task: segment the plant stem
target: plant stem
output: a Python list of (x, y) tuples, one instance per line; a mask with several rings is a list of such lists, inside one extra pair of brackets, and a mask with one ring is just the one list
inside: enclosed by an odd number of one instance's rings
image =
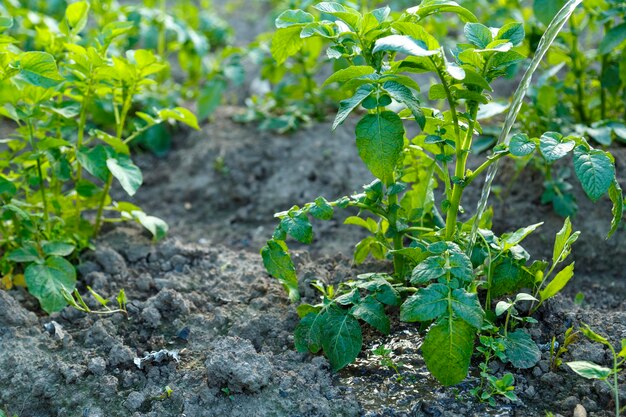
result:
[(619, 366), (618, 361), (618, 357), (613, 347), (609, 342), (607, 345), (611, 351), (613, 359), (613, 368), (614, 386), (612, 387), (614, 395), (615, 407), (616, 413), (616, 417), (619, 417), (620, 413), (619, 387), (618, 374), (618, 370)]
[[(86, 124), (87, 112), (87, 107), (90, 100), (92, 83), (92, 78), (90, 78), (89, 84), (85, 95), (83, 99), (79, 120), (77, 138), (76, 148), (76, 152), (78, 152), (82, 146), (84, 138), (84, 133)], [(77, 223), (77, 227), (80, 227), (81, 214), (81, 204), (80, 197), (77, 193), (76, 200), (76, 213), (78, 221)], [(80, 182), (82, 178), (82, 165), (79, 163), (77, 163), (76, 179), (76, 183)]]
[(464, 183), (468, 153), (471, 146), (473, 133), (478, 109), (478, 104), (474, 102), (468, 103), (470, 120), (466, 136), (463, 141), (457, 140), (456, 153), (455, 176), (458, 181), (454, 183), (450, 205), (447, 210), (446, 223), (446, 240), (452, 240), (456, 231), (456, 223), (462, 195), (466, 184)]
[(97, 235), (101, 227), (103, 218), (102, 218), (105, 202), (106, 204), (106, 199), (109, 194), (110, 190), (112, 184), (113, 176), (109, 173), (98, 207), (98, 208), (94, 230), (94, 236)]
[[(44, 179), (41, 160), (41, 156), (37, 154), (36, 162), (37, 166), (37, 171), (39, 180), (39, 184), (41, 196), (44, 212), (44, 220), (46, 224), (46, 230), (49, 225), (49, 213), (48, 206), (44, 184)], [(32, 148), (34, 152), (38, 153), (38, 152), (35, 146), (34, 128), (33, 127), (32, 120), (29, 118), (27, 122), (29, 133), (29, 140)]]
[(472, 182), (487, 168), (494, 163), (499, 159), (509, 154), (508, 152), (504, 152), (499, 154), (488, 159), (475, 170), (472, 173), (472, 174), (466, 177), (465, 184), (467, 186)]
[[(606, 89), (602, 85), (602, 80), (600, 80), (600, 88), (601, 110), (601, 119), (604, 120), (606, 119), (607, 102), (607, 98)], [(607, 64), (608, 64), (608, 55), (603, 55), (601, 63), (601, 78), (604, 78)]]
[(154, 124), (150, 123), (137, 130), (125, 139), (124, 139), (123, 143), (128, 145), (130, 143), (138, 137), (145, 132), (158, 124), (162, 123), (161, 122)]
[[(431, 61), (437, 70), (437, 74), (441, 82), (445, 92), (447, 101), (448, 101), (450, 108), (451, 115), (454, 123), (455, 134), (458, 142), (460, 142), (460, 130), (458, 116), (455, 107), (456, 103), (452, 95), (448, 84), (445, 78), (443, 71), (435, 61), (433, 57), (429, 57)], [(443, 54), (443, 50), (441, 53)]]
[[(397, 215), (398, 195), (394, 194), (388, 197), (388, 220), (390, 229), (394, 232), (393, 241), (393, 249), (397, 251), (403, 249), (403, 241), (402, 234), (397, 231)], [(396, 274), (403, 274), (404, 266), (404, 262), (402, 256), (394, 252), (393, 256), (394, 270)]]
[(313, 106), (316, 118), (322, 113), (319, 105), (318, 98), (315, 92), (315, 83), (313, 77), (311, 73), (308, 69), (304, 55), (301, 50), (296, 56), (296, 60), (300, 65), (302, 69), (302, 74), (304, 78), (305, 82), (305, 93), (309, 96), (309, 100)]
[(505, 320), (504, 329), (504, 336), (507, 337), (508, 333), (508, 325), (511, 314), (511, 306), (507, 311), (507, 315)]
[[(116, 116), (117, 125), (116, 134), (117, 139), (121, 140), (127, 115), (130, 109), (132, 102), (132, 98), (135, 92), (136, 84), (133, 84), (128, 90), (125, 97), (121, 112), (120, 111), (119, 120)], [(113, 179), (111, 172), (109, 172), (98, 207), (98, 208), (94, 230), (94, 236), (98, 235), (102, 222), (102, 217), (107, 197), (109, 194)]]
[(491, 298), (492, 276), (492, 272), (493, 268), (492, 267), (495, 261), (492, 257), (491, 249), (487, 241), (484, 236), (480, 233), (477, 234), (482, 240), (484, 244), (487, 251), (488, 262), (487, 265), (487, 291), (485, 305), (485, 310), (491, 310)]

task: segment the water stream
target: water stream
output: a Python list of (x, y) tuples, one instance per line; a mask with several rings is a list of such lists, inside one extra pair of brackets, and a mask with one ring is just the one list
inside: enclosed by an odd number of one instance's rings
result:
[[(513, 99), (498, 139), (497, 144), (504, 144), (508, 145), (510, 139), (509, 134), (522, 106), (523, 101), (530, 86), (533, 75), (545, 55), (553, 43), (557, 36), (576, 8), (584, 0), (569, 0), (552, 20), (541, 39), (535, 54), (520, 83), (514, 94)], [(498, 160), (488, 168), (480, 199), (477, 206), (476, 215), (476, 219), (480, 219), (483, 215), (486, 209), (493, 181), (497, 173), (498, 167)], [(479, 222), (475, 221), (473, 225), (468, 248), (470, 254), (474, 245)]]

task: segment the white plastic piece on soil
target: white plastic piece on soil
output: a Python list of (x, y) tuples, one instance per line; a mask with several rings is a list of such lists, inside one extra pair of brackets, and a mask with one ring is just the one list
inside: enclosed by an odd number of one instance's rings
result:
[(138, 368), (142, 370), (146, 363), (161, 363), (165, 361), (174, 360), (178, 363), (180, 362), (179, 351), (175, 350), (169, 351), (171, 350), (163, 349), (159, 351), (154, 351), (148, 354), (147, 354), (142, 358), (135, 357), (133, 361)]

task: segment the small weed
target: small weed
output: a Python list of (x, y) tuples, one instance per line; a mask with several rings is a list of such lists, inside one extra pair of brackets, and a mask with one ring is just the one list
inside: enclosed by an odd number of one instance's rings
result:
[(163, 401), (169, 398), (170, 398), (174, 391), (168, 386), (165, 386), (165, 387), (162, 393), (159, 395), (155, 397), (153, 397), (153, 400), (159, 401)]
[(573, 327), (571, 327), (566, 330), (564, 337), (563, 343), (559, 344), (555, 337), (552, 338), (550, 345), (550, 370), (555, 371), (562, 366), (562, 356), (569, 351), (569, 347), (578, 340), (580, 335), (578, 331), (574, 331)]
[(404, 364), (401, 362), (397, 362), (391, 357), (392, 351), (384, 346), (385, 345), (381, 345), (376, 348), (372, 350), (372, 354), (379, 357), (379, 361), (382, 366), (394, 371), (396, 375), (396, 382), (402, 382), (404, 378), (401, 374), (399, 370)]

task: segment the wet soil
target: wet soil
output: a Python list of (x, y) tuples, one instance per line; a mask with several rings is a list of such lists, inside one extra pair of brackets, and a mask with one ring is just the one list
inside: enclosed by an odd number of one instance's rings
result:
[[(534, 368), (522, 372), (494, 362), (494, 373), (514, 372), (519, 402), (499, 401), (495, 409), (474, 400), (468, 392), (477, 383), (475, 365), (467, 381), (457, 387), (441, 388), (428, 374), (420, 354), (420, 336), (414, 326), (398, 323), (389, 337), (367, 332), (364, 349), (357, 363), (334, 375), (324, 358), (294, 352), (292, 332), (298, 318), (279, 284), (266, 275), (257, 252), (274, 227), (273, 213), (324, 196), (331, 199), (356, 191), (371, 179), (359, 159), (353, 143), (353, 120), (332, 135), (327, 122), (289, 136), (276, 136), (230, 121), (237, 108), (224, 109), (201, 131), (182, 136), (166, 159), (143, 154), (138, 161), (145, 173), (145, 182), (136, 199), (148, 213), (164, 218), (171, 226), (170, 238), (156, 245), (139, 229), (129, 225), (112, 228), (102, 236), (94, 252), (85, 253), (80, 266), (81, 292), (87, 284), (109, 297), (124, 287), (130, 300), (129, 315), (88, 316), (68, 308), (49, 317), (41, 315), (34, 300), (21, 289), (0, 293), (0, 405), (20, 417), (77, 416), (101, 417), (238, 416), (544, 416), (546, 412), (569, 416), (582, 405), (590, 416), (611, 416), (612, 398), (605, 384), (580, 379), (565, 367), (551, 371), (547, 346), (554, 335), (560, 341), (567, 328), (585, 321), (616, 344), (626, 336), (626, 289), (624, 278), (626, 234), (621, 229), (612, 240), (606, 241), (611, 205), (605, 200), (593, 206), (576, 188), (580, 211), (573, 224), (584, 233), (574, 247), (577, 275), (565, 292), (537, 313), (540, 323), (527, 329), (536, 342), (544, 346), (542, 361)], [(364, 271), (383, 270), (388, 266), (371, 262), (354, 269), (348, 256), (362, 233), (338, 219), (315, 223), (316, 241), (294, 256), (306, 301), (316, 301), (309, 284), (314, 278), (336, 283)], [(542, 177), (531, 170), (524, 172), (504, 202), (494, 198), (494, 223), (499, 233), (543, 220), (546, 224), (526, 242), (532, 255), (549, 257), (554, 234), (563, 221), (539, 203)], [(589, 360), (608, 365), (609, 351), (580, 339), (563, 359)], [(394, 371), (380, 366), (370, 350), (383, 343), (400, 365), (400, 380)], [(503, 166), (498, 184), (505, 185), (512, 176), (512, 166)], [(626, 152), (617, 149), (618, 172), (625, 172)], [(468, 209), (472, 211), (480, 190), (468, 190)], [(579, 291), (585, 295), (582, 305), (573, 302)], [(626, 404), (626, 388), (620, 394)]]

